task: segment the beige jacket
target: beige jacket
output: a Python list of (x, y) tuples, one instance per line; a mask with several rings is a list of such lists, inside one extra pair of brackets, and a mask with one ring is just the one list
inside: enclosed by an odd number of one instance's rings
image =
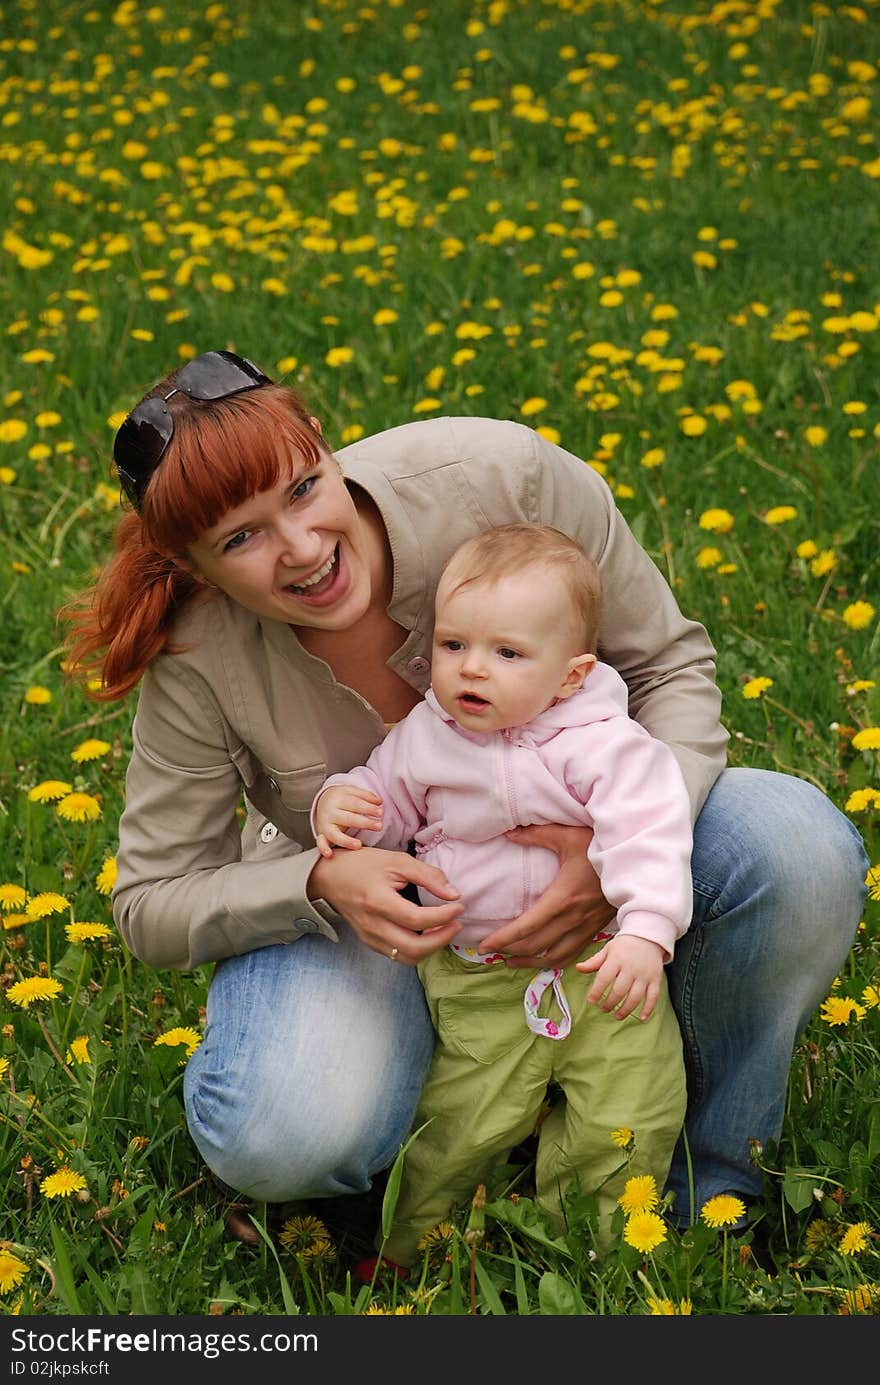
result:
[[(381, 718), (363, 698), (335, 680), (326, 663), (306, 653), (287, 624), (258, 617), (219, 593), (184, 609), (172, 633), (185, 652), (157, 657), (142, 680), (120, 828), (114, 916), (129, 949), (152, 966), (185, 969), (317, 931), (334, 940), (341, 920), (325, 903), (306, 899), (307, 879), (318, 859), (309, 824), (309, 807), (325, 776), (362, 764), (386, 732)], [(491, 525), (519, 521), (550, 523), (572, 536), (599, 563), (605, 593), (598, 652), (628, 683), (630, 714), (676, 753), (696, 815), (725, 761), (726, 733), (719, 724), (720, 694), (714, 682), (714, 650), (702, 625), (684, 619), (656, 565), (636, 542), (597, 471), (522, 425), (485, 419), (445, 418), (408, 424), (360, 441), (336, 454), (346, 476), (373, 496), (387, 527), (395, 568), (389, 615), (409, 633), (388, 664), (420, 693), (429, 685), (434, 592), (442, 565), (460, 542)], [(248, 808), (243, 830), (237, 811), (243, 794)]]

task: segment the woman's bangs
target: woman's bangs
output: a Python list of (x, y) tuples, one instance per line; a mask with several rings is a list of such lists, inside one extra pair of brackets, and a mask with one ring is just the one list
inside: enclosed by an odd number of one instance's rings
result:
[(315, 435), (307, 423), (292, 411), (289, 393), (278, 386), (269, 386), (205, 406), (191, 407), (175, 416), (175, 432), (167, 454), (156, 473), (145, 496), (142, 514), (145, 531), (157, 548), (173, 553), (180, 552), (219, 522), (224, 515), (258, 493), (273, 488), (290, 468), (293, 455), (300, 455), (308, 467), (317, 464), (322, 452)]

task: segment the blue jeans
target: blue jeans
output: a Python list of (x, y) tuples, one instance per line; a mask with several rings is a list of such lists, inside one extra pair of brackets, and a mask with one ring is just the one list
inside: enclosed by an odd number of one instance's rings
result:
[[(682, 1028), (688, 1079), (687, 1139), (693, 1167), (695, 1216), (708, 1198), (725, 1190), (749, 1197), (760, 1192), (761, 1172), (750, 1162), (750, 1137), (765, 1143), (779, 1137), (793, 1045), (841, 967), (861, 918), (867, 860), (858, 832), (824, 795), (804, 780), (761, 770), (726, 769), (711, 791), (694, 829), (694, 918), (668, 969), (670, 992)], [(433, 1033), (416, 971), (377, 955), (344, 929), (337, 944), (315, 935), (220, 962), (210, 986), (205, 1039), (186, 1066), (184, 1093), (189, 1130), (206, 1163), (221, 1181), (261, 1201), (283, 1201), (365, 1191), (405, 1140), (433, 1049)], [(676, 1193), (674, 1212), (684, 1224), (691, 1219), (688, 1172), (683, 1141), (677, 1149), (667, 1186)]]

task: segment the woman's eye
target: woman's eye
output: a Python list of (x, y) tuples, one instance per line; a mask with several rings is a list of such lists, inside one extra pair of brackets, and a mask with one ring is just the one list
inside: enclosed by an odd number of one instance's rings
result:
[(232, 550), (241, 547), (248, 537), (251, 531), (242, 530), (232, 536), (227, 542), (224, 547), (224, 552)]
[(307, 495), (312, 489), (317, 482), (318, 478), (313, 476), (306, 478), (291, 492), (291, 500), (297, 500)]

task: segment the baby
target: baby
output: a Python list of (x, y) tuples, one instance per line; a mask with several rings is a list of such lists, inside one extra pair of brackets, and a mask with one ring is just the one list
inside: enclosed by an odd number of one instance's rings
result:
[[(321, 853), (365, 844), (405, 850), (413, 838), (417, 855), (440, 868), (462, 894), (462, 929), (453, 944), (429, 956), (419, 969), (437, 1035), (437, 1046), (415, 1118), (415, 1129), (427, 1123), (407, 1152), (395, 1219), (382, 1253), (400, 1266), (412, 1262), (421, 1236), (466, 1198), (508, 1151), (534, 1130), (550, 1079), (565, 1092), (540, 1126), (536, 1172), (537, 1202), (559, 1226), (562, 1192), (574, 1176), (586, 1192), (597, 1188), (602, 1240), (626, 1177), (650, 1172), (662, 1188), (684, 1117), (685, 1087), (681, 1042), (663, 971), (691, 918), (691, 816), (684, 781), (671, 750), (628, 717), (626, 684), (596, 654), (601, 597), (598, 569), (570, 539), (549, 526), (516, 524), (490, 529), (460, 546), (443, 570), (436, 595), (431, 687), (422, 702), (374, 749), (365, 766), (328, 779), (312, 805), (312, 824)], [(504, 834), (517, 826), (551, 823), (587, 826), (594, 832), (587, 853), (617, 919), (571, 967), (543, 969), (523, 990), (522, 976), (497, 953), (480, 954), (481, 939), (526, 910), (554, 879), (559, 861), (551, 850), (517, 844)], [(610, 1132), (621, 1125), (635, 1130), (635, 1152), (624, 1170)], [(422, 903), (439, 902), (422, 888)]]

